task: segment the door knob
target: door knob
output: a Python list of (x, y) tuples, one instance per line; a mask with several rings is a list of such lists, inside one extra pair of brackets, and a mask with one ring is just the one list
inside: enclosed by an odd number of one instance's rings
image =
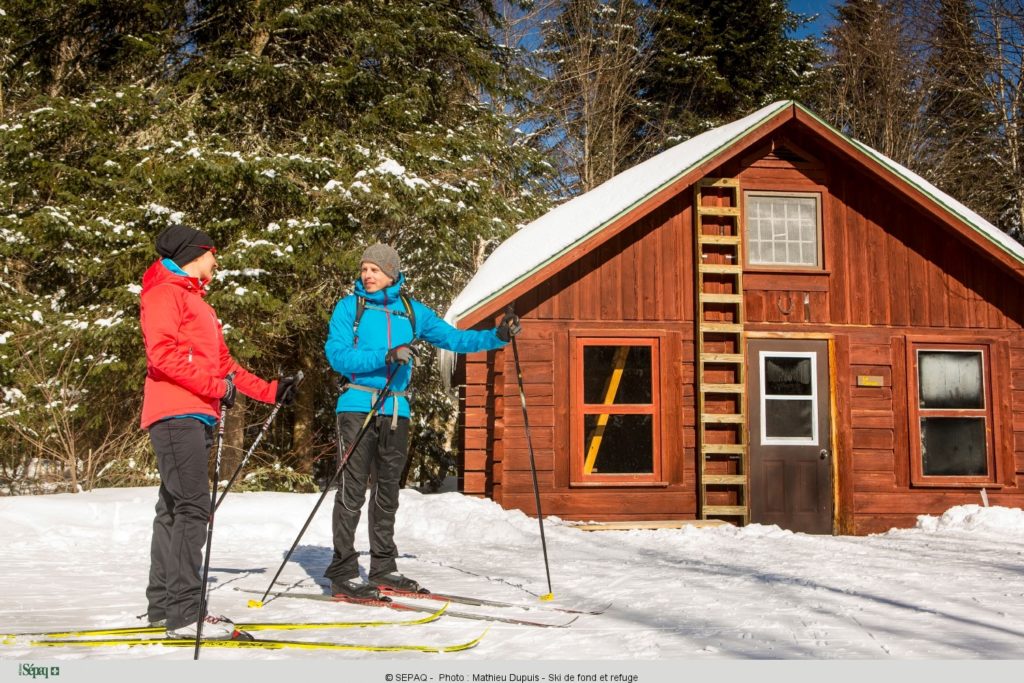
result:
[(819, 453), (820, 459), (824, 460), (828, 458), (830, 452), (826, 449), (821, 449)]

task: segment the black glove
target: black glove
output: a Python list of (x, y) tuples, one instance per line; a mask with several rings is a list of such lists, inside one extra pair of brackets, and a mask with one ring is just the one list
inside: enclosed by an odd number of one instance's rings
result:
[(223, 409), (228, 409), (232, 408), (236, 400), (237, 392), (232, 376), (228, 375), (224, 380), (226, 387), (225, 392), (221, 399), (221, 405)]
[(520, 319), (517, 315), (506, 313), (500, 324), (496, 329), (496, 333), (500, 340), (506, 343), (510, 341), (512, 337), (518, 335), (521, 331)]
[(281, 402), (283, 406), (289, 406), (293, 405), (296, 399), (296, 392), (295, 388), (297, 383), (297, 376), (288, 375), (279, 378), (275, 398), (275, 403)]
[(406, 364), (417, 354), (410, 344), (402, 344), (391, 349), (386, 353), (385, 362), (389, 364)]

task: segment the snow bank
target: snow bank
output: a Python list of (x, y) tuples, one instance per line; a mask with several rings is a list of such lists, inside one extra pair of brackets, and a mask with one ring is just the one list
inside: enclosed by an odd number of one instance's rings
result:
[[(443, 544), (459, 538), (466, 543), (511, 547), (520, 546), (534, 547), (539, 529), (537, 520), (518, 510), (506, 510), (492, 500), (468, 497), (459, 493), (423, 494), (411, 489), (402, 490), (400, 502), (402, 507), (396, 521), (396, 532), (420, 538), (425, 541)], [(557, 522), (557, 518), (549, 518), (547, 525)]]
[(997, 506), (987, 507), (972, 504), (952, 507), (939, 517), (924, 515), (918, 516), (916, 528), (928, 532), (959, 531), (976, 531), (995, 532), (1010, 535), (1024, 536), (1024, 509)]

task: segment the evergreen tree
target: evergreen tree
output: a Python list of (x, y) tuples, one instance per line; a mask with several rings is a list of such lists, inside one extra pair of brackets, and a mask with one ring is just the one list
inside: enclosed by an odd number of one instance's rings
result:
[[(137, 321), (138, 278), (152, 259), (155, 234), (172, 221), (202, 226), (218, 241), (220, 269), (208, 299), (224, 320), (232, 353), (263, 376), (301, 368), (309, 377), (295, 409), (269, 442), (269, 451), (283, 456), (285, 464), (309, 471), (312, 457), (333, 455), (333, 406), (338, 388), (322, 354), (328, 317), (336, 300), (351, 290), (363, 247), (381, 238), (402, 252), (413, 295), (441, 312), (478, 265), (479, 255), (543, 208), (544, 167), (492, 102), (521, 96), (503, 68), (510, 57), (488, 35), (494, 18), (488, 2), (441, 0), (417, 3), (318, 1), (194, 0), (184, 10), (152, 43), (161, 47), (113, 68), (53, 92), (32, 65), (18, 60), (0, 130), (0, 177), (9, 179), (0, 192), (10, 209), (0, 216), (4, 265), (1, 333), (8, 349), (43, 357), (52, 371), (68, 353), (75, 365), (90, 366), (78, 406), (71, 414), (83, 444), (97, 447), (106, 436), (126, 434), (135, 427), (145, 364)], [(442, 452), (452, 406), (428, 357), (417, 372), (413, 452)], [(30, 425), (41, 405), (30, 396), (34, 383), (10, 352), (0, 360), (0, 384), (7, 394), (6, 415), (19, 410), (20, 424)], [(3, 18), (27, 36), (37, 16), (28, 10)], [(8, 417), (3, 448), (12, 454), (25, 434), (12, 434)], [(239, 446), (246, 412), (236, 407), (233, 445)], [(104, 362), (97, 368), (83, 361), (87, 354)]]
[(785, 98), (803, 99), (810, 97), (814, 86), (813, 67), (823, 57), (813, 39), (795, 39), (788, 35), (809, 19), (788, 10), (785, 4), (769, 0), (668, 0), (657, 4), (651, 24), (651, 62), (643, 77), (642, 94), (650, 107), (653, 129), (646, 131), (659, 145), (693, 135), (735, 119), (771, 102)]
[(172, 50), (185, 14), (185, 3), (167, 0), (4, 0), (3, 35), (8, 43), (9, 67), (4, 69), (5, 85), (13, 98), (18, 99), (36, 94), (71, 97), (82, 94), (99, 84), (149, 82), (161, 75), (162, 61)]

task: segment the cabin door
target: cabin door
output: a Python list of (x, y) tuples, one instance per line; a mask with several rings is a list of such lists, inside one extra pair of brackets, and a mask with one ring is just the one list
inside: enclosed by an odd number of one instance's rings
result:
[(833, 492), (830, 432), (830, 395), (827, 340), (749, 339), (748, 344), (748, 394), (751, 522), (776, 525), (789, 530), (810, 533), (831, 534), (833, 530)]

